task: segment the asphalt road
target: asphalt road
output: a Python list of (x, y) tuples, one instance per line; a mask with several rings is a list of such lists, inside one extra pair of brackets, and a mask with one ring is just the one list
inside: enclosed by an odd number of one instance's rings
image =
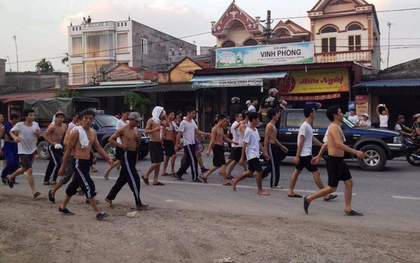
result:
[[(236, 193), (230, 187), (222, 186), (221, 177), (217, 171), (210, 176), (207, 184), (199, 184), (190, 182), (190, 175), (184, 175), (185, 181), (180, 181), (170, 177), (160, 177), (160, 181), (166, 184), (165, 186), (148, 186), (141, 182), (141, 200), (153, 207), (180, 209), (198, 211), (207, 211), (246, 215), (272, 215), (293, 220), (299, 220), (310, 223), (325, 222), (330, 222), (335, 225), (357, 226), (388, 230), (395, 230), (413, 232), (420, 232), (420, 223), (418, 219), (420, 215), (420, 167), (414, 167), (402, 160), (388, 161), (385, 171), (377, 172), (367, 172), (360, 169), (355, 161), (348, 162), (354, 180), (353, 197), (353, 208), (358, 211), (363, 212), (366, 216), (356, 218), (344, 216), (343, 211), (344, 207), (343, 184), (339, 185), (337, 192), (339, 196), (336, 200), (329, 202), (318, 200), (312, 203), (309, 209), (309, 215), (304, 214), (302, 206), (302, 199), (291, 198), (287, 197), (287, 190), (290, 176), (294, 168), (292, 159), (288, 157), (281, 164), (281, 185), (286, 189), (278, 190), (269, 189), (269, 178), (264, 179), (263, 186), (271, 195), (267, 197), (257, 196), (255, 179), (249, 178), (239, 183)], [(95, 182), (101, 206), (105, 206), (104, 198), (115, 182), (118, 175), (118, 170), (112, 171), (108, 181), (103, 180), (103, 173), (108, 165), (104, 160), (99, 159), (96, 167), (100, 172), (91, 174)], [(43, 177), (47, 164), (45, 160), (36, 159), (34, 164), (35, 182), (38, 189), (42, 194), (40, 198), (47, 202), (47, 192), (50, 187), (42, 185)], [(317, 190), (310, 173), (305, 171), (300, 174), (296, 187), (295, 192), (304, 195), (312, 193)], [(25, 176), (21, 175), (17, 179), (20, 184), (11, 189), (5, 185), (0, 185), (0, 192), (7, 194), (32, 196)], [(114, 201), (114, 205), (134, 205), (134, 200), (131, 192), (127, 184)], [(138, 163), (139, 175), (143, 174), (151, 163), (148, 156)], [(325, 164), (322, 160), (319, 167), (324, 184), (328, 181)], [(58, 191), (56, 197), (57, 203), (61, 201), (64, 191), (64, 187)], [(211, 167), (211, 157), (204, 157), (204, 161), (207, 168)], [(238, 166), (234, 171), (234, 176), (239, 175), (241, 171)], [(177, 161), (176, 168), (180, 166)]]

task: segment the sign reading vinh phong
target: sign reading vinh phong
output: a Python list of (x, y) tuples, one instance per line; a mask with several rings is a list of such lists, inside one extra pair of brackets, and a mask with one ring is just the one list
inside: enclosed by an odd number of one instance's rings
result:
[(284, 78), (279, 79), (275, 80), (273, 87), (277, 88), (281, 94), (307, 94), (326, 93), (349, 92), (349, 83), (348, 70), (343, 68), (338, 68), (336, 69), (326, 69), (302, 71), (295, 71), (291, 72)]
[(287, 64), (293, 64), (312, 63), (314, 55), (314, 47), (313, 42), (304, 42), (300, 43), (283, 44), (273, 45), (269, 45), (253, 46), (216, 49), (216, 67), (220, 68), (255, 67), (260, 66), (278, 65)]

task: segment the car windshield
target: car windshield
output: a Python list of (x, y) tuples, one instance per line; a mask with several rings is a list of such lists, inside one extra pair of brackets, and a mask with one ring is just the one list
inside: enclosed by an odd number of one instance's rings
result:
[(356, 126), (352, 123), (354, 122), (349, 121), (345, 116), (343, 119), (343, 121), (349, 128), (353, 128)]
[(99, 124), (100, 126), (105, 127), (116, 127), (118, 120), (117, 118), (111, 115), (104, 115), (100, 114), (102, 115), (96, 115), (95, 118)]

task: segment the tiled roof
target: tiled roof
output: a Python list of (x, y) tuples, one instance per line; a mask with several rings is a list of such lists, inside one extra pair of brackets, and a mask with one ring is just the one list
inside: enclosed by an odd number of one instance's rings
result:
[(355, 85), (354, 86), (354, 87), (359, 88), (363, 88), (368, 87), (366, 88), (373, 87), (413, 87), (420, 86), (420, 79), (387, 79), (389, 80), (385, 80), (365, 81), (361, 82)]

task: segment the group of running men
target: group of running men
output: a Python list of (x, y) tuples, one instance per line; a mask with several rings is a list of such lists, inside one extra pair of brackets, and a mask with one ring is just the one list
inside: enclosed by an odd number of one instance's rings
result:
[[(232, 139), (226, 136), (222, 127), (226, 125), (227, 119), (225, 115), (220, 115), (218, 122), (209, 134), (199, 130), (194, 119), (196, 114), (195, 108), (188, 107), (184, 118), (170, 110), (165, 111), (163, 107), (158, 106), (153, 109), (152, 116), (146, 123), (145, 132), (150, 138), (150, 153), (151, 165), (147, 172), (141, 177), (145, 184), (149, 185), (149, 174), (154, 172), (153, 185), (164, 186), (158, 179), (161, 163), (164, 163), (163, 173), (165, 177), (167, 165), (171, 160), (171, 174), (180, 181), (190, 166), (192, 181), (206, 183), (210, 174), (220, 167), (224, 186), (232, 186), (234, 191), (240, 181), (254, 174), (256, 178), (259, 195), (268, 196), (270, 194), (262, 189), (262, 180), (264, 175), (271, 173), (270, 187), (280, 189), (279, 151), (288, 152), (287, 148), (278, 141), (276, 124), (280, 118), (281, 104), (272, 92), (269, 97), (263, 99), (262, 103), (270, 103), (271, 107), (262, 114), (269, 121), (265, 129), (264, 141), (261, 145), (258, 130), (261, 114), (245, 110), (234, 114), (235, 120), (231, 125)], [(80, 186), (86, 196), (86, 202), (91, 204), (97, 219), (104, 219), (109, 214), (99, 211), (96, 199), (95, 185), (89, 174), (90, 168), (94, 160), (93, 147), (110, 165), (105, 174), (105, 180), (113, 167), (121, 166), (119, 177), (104, 200), (113, 208), (113, 200), (127, 182), (133, 193), (137, 210), (146, 210), (148, 205), (142, 203), (140, 196), (140, 178), (136, 169), (137, 149), (142, 139), (137, 127), (142, 119), (138, 112), (131, 112), (128, 108), (124, 108), (115, 133), (110, 137), (109, 142), (116, 146), (116, 161), (112, 160), (103, 149), (98, 141), (95, 130), (91, 128), (96, 113), (88, 109), (72, 116), (72, 122), (67, 126), (64, 122), (64, 114), (60, 111), (55, 114), (53, 121), (44, 134), (45, 140), (50, 144), (49, 149), (51, 156), (44, 180), (56, 180), (57, 175), (63, 176), (48, 193), (49, 200), (54, 203), (56, 191), (71, 180), (66, 190), (64, 198), (58, 209), (62, 214), (74, 215), (67, 207), (71, 197), (77, 193)], [(315, 139), (312, 134), (312, 124), (317, 110), (306, 106), (303, 111), (306, 119), (299, 132), (298, 149), (295, 160), (296, 168), (291, 177), (288, 197), (303, 197), (293, 192), (299, 173), (305, 168), (313, 173), (315, 181), (321, 191), (303, 198), (305, 211), (307, 214), (309, 205), (315, 198), (323, 197), (326, 202), (337, 197), (333, 194), (341, 179), (345, 184), (345, 214), (350, 215), (363, 215), (351, 209), (352, 181), (350, 172), (343, 160), (344, 151), (351, 152), (361, 158), (365, 158), (365, 154), (343, 145), (344, 137), (340, 126), (343, 116), (338, 105), (327, 109), (327, 116), (332, 122), (323, 143)], [(18, 122), (18, 116), (11, 114), (10, 125), (3, 125), (1, 129), (2, 137), (5, 141), (4, 152), (6, 144), (13, 144), (17, 149), (20, 161), (20, 165), (10, 158), (10, 154), (3, 153), (6, 157), (6, 165), (2, 175), (3, 182), (13, 188), (16, 176), (26, 172), (29, 184), (35, 199), (41, 194), (36, 190), (32, 173), (32, 165), (36, 152), (37, 139), (40, 134), (40, 128), (35, 121), (34, 110), (24, 110), (23, 115), (24, 122)], [(206, 155), (213, 151), (213, 165), (209, 171), (202, 166), (202, 176), (198, 173), (197, 135), (211, 138)], [(323, 186), (316, 165), (328, 146), (329, 157), (327, 162), (328, 178), (328, 187)], [(178, 171), (174, 173), (174, 162), (181, 143), (184, 150), (184, 161)], [(226, 163), (223, 149), (223, 140), (231, 143), (234, 148)], [(236, 179), (230, 174), (237, 163), (244, 167), (244, 172)], [(312, 141), (321, 146), (318, 156), (312, 159)], [(260, 150), (269, 162), (268, 167), (263, 170), (260, 163)], [(230, 163), (230, 169), (226, 173), (226, 167)], [(244, 166), (247, 159), (248, 167)]]

